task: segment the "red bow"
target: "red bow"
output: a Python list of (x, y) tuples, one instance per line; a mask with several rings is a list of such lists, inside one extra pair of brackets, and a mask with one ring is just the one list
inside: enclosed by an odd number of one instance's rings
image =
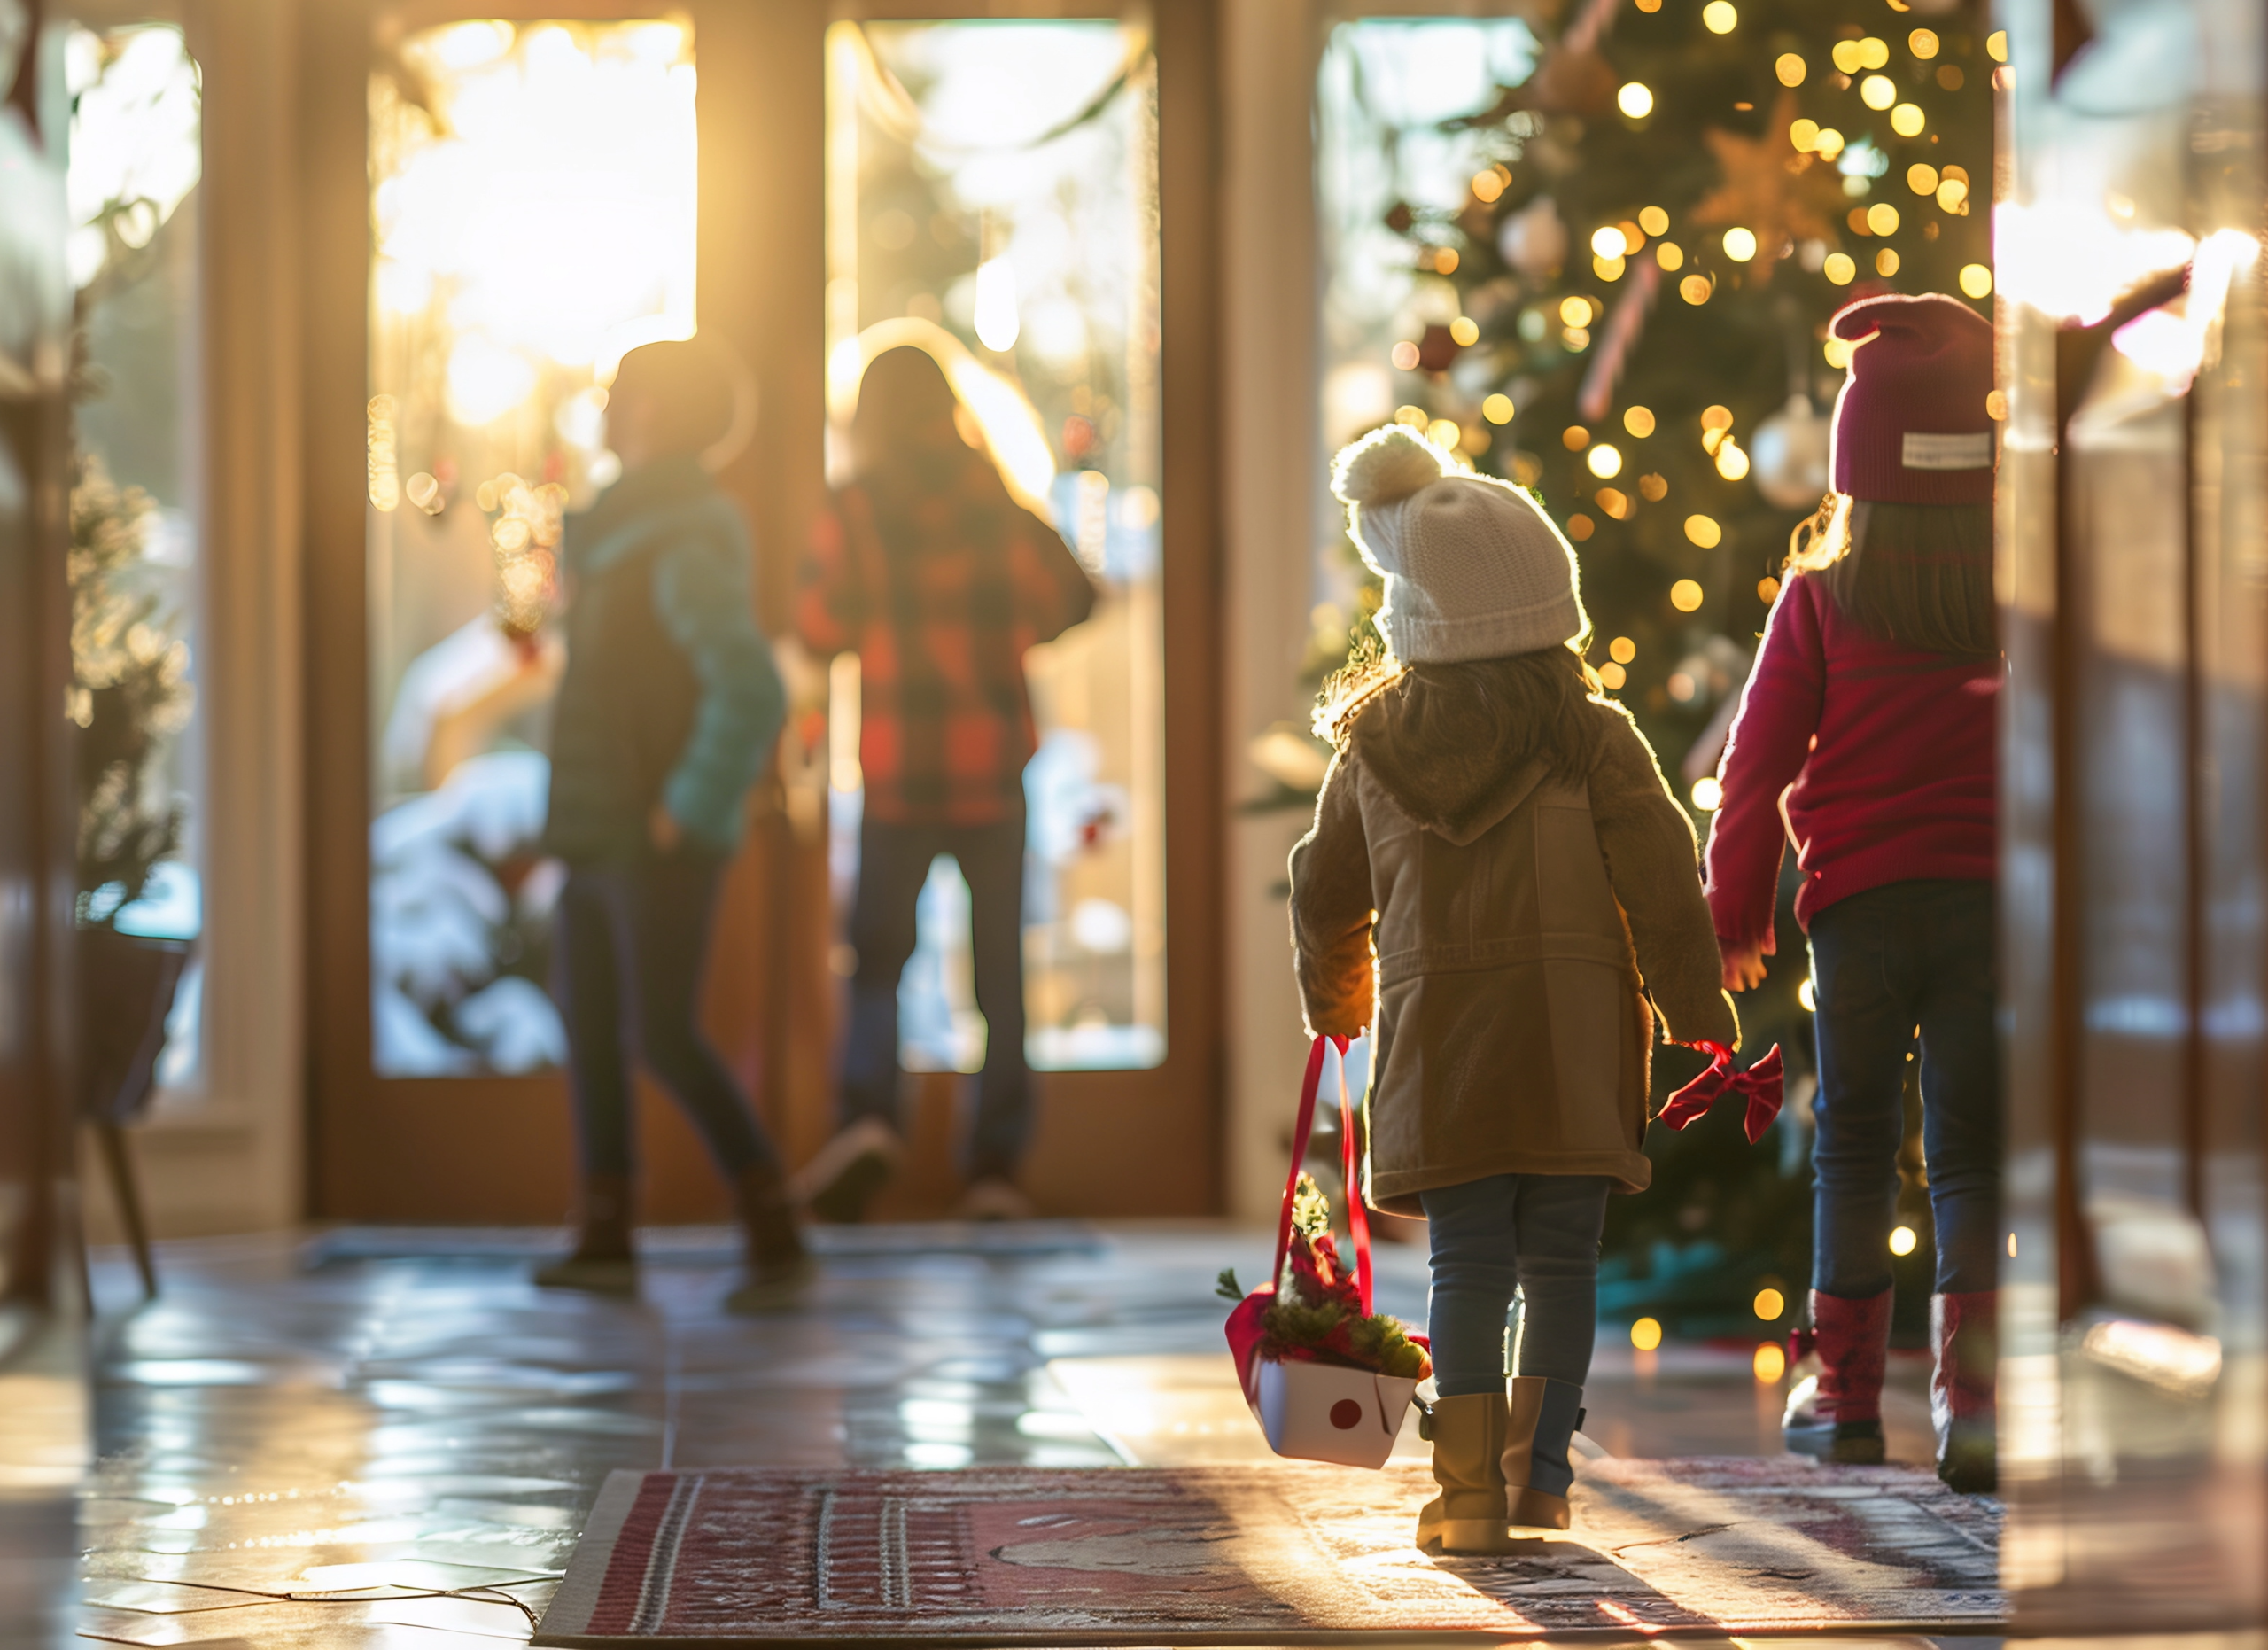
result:
[(1713, 1054), (1711, 1067), (1672, 1095), (1658, 1117), (1670, 1129), (1682, 1131), (1705, 1113), (1728, 1088), (1747, 1096), (1744, 1128), (1750, 1143), (1757, 1143), (1779, 1113), (1783, 1101), (1783, 1060), (1777, 1045), (1744, 1071), (1733, 1070), (1731, 1049), (1720, 1044), (1705, 1041), (1694, 1045)]

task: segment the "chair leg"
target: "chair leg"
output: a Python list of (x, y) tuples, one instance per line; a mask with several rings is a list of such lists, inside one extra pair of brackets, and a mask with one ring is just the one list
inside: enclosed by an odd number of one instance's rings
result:
[(94, 1125), (120, 1215), (124, 1221), (146, 1299), (156, 1299), (159, 1289), (143, 1203), (123, 1130), (116, 1124), (104, 1119)]

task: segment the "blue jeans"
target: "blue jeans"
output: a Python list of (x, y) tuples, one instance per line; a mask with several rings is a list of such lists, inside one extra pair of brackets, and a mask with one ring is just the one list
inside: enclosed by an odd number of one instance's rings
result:
[(1809, 932), (1821, 1086), (1816, 1112), (1814, 1288), (1841, 1298), (1870, 1298), (1892, 1286), (1888, 1241), (1894, 1222), (1906, 1072), (1918, 1027), (1924, 1150), (1936, 1238), (1936, 1287), (1940, 1293), (1992, 1290), (1998, 1283), (2002, 1117), (1996, 1011), (1996, 888), (1987, 881), (1905, 881), (1855, 894), (1815, 914)]
[(1517, 1288), (1525, 1301), (1517, 1374), (1549, 1377), (1580, 1387), (1587, 1381), (1596, 1330), (1596, 1279), (1602, 1227), (1612, 1180), (1604, 1176), (1501, 1174), (1420, 1193), (1429, 1226), (1432, 1278), (1428, 1325), (1437, 1383), (1442, 1397), (1503, 1390), (1505, 1319)]
[(690, 849), (627, 864), (580, 865), (571, 868), (555, 917), (554, 992), (565, 1024), (583, 1168), (587, 1175), (632, 1173), (630, 1061), (641, 1056), (702, 1134), (715, 1161), (729, 1178), (773, 1157), (749, 1101), (698, 1026), (711, 915), (724, 861), (718, 855)]
[(861, 825), (858, 876), (849, 932), (856, 956), (842, 1076), (843, 1121), (873, 1117), (898, 1127), (898, 989), (901, 976), (917, 945), (916, 903), (936, 858), (951, 854), (970, 890), (973, 992), (986, 1025), (986, 1044), (967, 1170), (970, 1179), (1013, 1177), (1031, 1132), (1033, 1109), (1025, 1047), (1022, 915), (1026, 824), (1021, 806), (1008, 821), (968, 826), (918, 826), (866, 819)]

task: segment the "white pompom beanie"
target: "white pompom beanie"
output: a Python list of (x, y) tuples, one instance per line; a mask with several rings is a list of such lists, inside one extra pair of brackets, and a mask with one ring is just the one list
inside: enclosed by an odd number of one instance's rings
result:
[(1341, 450), (1333, 463), (1332, 491), (1348, 508), (1349, 530), (1365, 563), (1384, 579), (1385, 603), (1375, 619), (1394, 658), (1406, 664), (1473, 660), (1533, 652), (1573, 642), (1588, 632), (1573, 550), (1528, 494), (1500, 479), (1457, 472), (1436, 446), (1405, 426), (1395, 424), (1373, 432)]

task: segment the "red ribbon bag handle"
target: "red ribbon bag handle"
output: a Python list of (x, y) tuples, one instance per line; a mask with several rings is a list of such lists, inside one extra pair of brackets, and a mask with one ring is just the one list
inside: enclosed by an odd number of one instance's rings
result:
[(1366, 1209), (1362, 1199), (1355, 1115), (1345, 1070), (1348, 1039), (1319, 1036), (1313, 1039), (1305, 1071), (1294, 1130), (1290, 1166), (1280, 1210), (1278, 1238), (1269, 1286), (1271, 1289), (1280, 1276), (1288, 1254), (1297, 1186), (1309, 1146), (1327, 1046), (1336, 1045), (1339, 1054), (1339, 1094), (1342, 1141), (1342, 1164), (1348, 1218), (1355, 1254), (1359, 1297), (1365, 1315), (1373, 1310), (1371, 1241)]
[(1355, 1254), (1355, 1273), (1360, 1302), (1366, 1315), (1372, 1310), (1371, 1255), (1367, 1214), (1361, 1197), (1352, 1101), (1345, 1077), (1346, 1039), (1317, 1037), (1311, 1044), (1302, 1083), (1272, 1265), (1268, 1279), (1247, 1295), (1230, 1315), (1225, 1331), (1248, 1402), (1256, 1406), (1258, 1349), (1262, 1337), (1261, 1319), (1282, 1275), (1288, 1253), (1297, 1187), (1310, 1140), (1327, 1044), (1336, 1043), (1340, 1054), (1340, 1085), (1342, 1136), (1342, 1164), (1346, 1179), (1348, 1221)]

